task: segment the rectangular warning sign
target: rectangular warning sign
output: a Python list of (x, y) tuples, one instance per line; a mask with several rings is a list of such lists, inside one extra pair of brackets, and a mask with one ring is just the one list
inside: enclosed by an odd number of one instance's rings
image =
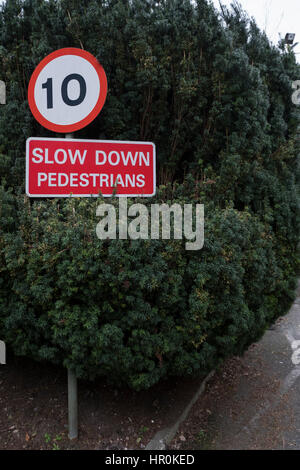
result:
[(26, 141), (26, 194), (31, 197), (87, 197), (101, 194), (108, 197), (113, 195), (130, 197), (139, 196), (149, 197), (155, 195), (156, 179), (156, 164), (155, 145), (149, 142), (110, 141), (48, 138), (31, 138)]

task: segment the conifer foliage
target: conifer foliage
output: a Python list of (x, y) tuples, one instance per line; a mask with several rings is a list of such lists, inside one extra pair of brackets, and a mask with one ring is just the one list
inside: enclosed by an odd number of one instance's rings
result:
[[(167, 375), (187, 375), (209, 371), (225, 358), (234, 354), (242, 354), (246, 347), (261, 336), (267, 327), (286, 311), (292, 301), (297, 271), (297, 248), (299, 229), (297, 194), (297, 108), (291, 101), (292, 81), (300, 78), (294, 54), (281, 44), (276, 48), (237, 4), (219, 15), (208, 0), (6, 0), (0, 10), (0, 79), (7, 83), (7, 104), (0, 107), (0, 336), (15, 353), (73, 368), (78, 376), (92, 379), (100, 375), (138, 390), (149, 387)], [(75, 135), (80, 138), (154, 141), (157, 147), (159, 186), (157, 196), (145, 202), (200, 203), (205, 204), (205, 246), (199, 252), (187, 252), (183, 241), (139, 240), (103, 241), (96, 237), (96, 207), (102, 199), (30, 200), (24, 195), (25, 141), (30, 136), (56, 136), (36, 123), (27, 104), (28, 81), (36, 65), (49, 53), (62, 47), (81, 47), (95, 55), (106, 70), (109, 88), (105, 106), (93, 123)]]

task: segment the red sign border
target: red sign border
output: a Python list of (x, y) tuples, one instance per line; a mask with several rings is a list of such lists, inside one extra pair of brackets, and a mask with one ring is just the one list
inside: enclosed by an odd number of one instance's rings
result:
[(59, 198), (74, 197), (78, 198), (83, 197), (99, 197), (98, 194), (54, 194), (33, 194), (33, 195), (29, 193), (29, 143), (32, 141), (57, 141), (61, 142), (62, 140), (65, 142), (89, 142), (102, 143), (135, 144), (147, 144), (153, 146), (153, 190), (152, 194), (132, 194), (128, 195), (124, 194), (114, 194), (116, 195), (104, 194), (101, 196), (106, 197), (126, 197), (130, 198), (135, 197), (151, 197), (155, 196), (156, 192), (156, 147), (153, 142), (133, 141), (100, 140), (90, 139), (72, 139), (35, 137), (31, 137), (26, 140), (26, 165), (25, 169), (26, 173), (25, 177), (26, 183), (26, 194), (28, 197), (37, 198), (47, 197), (52, 198)]
[[(92, 54), (84, 50), (77, 48), (62, 48), (51, 53), (44, 58), (38, 65), (31, 76), (28, 88), (28, 100), (31, 111), (36, 120), (44, 127), (52, 131), (60, 133), (68, 133), (76, 131), (86, 126), (92, 122), (100, 112), (104, 105), (106, 99), (108, 86), (107, 83), (107, 78), (104, 70), (102, 66)], [(34, 97), (34, 89), (38, 77), (43, 68), (50, 62), (58, 57), (64, 56), (65, 55), (77, 55), (87, 60), (95, 69), (98, 75), (100, 83), (100, 91), (97, 103), (89, 115), (77, 123), (66, 125), (61, 125), (50, 122), (40, 113), (36, 105)]]

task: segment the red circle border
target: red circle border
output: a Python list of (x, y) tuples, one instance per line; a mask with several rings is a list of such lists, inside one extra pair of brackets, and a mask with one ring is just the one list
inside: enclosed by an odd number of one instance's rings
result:
[[(99, 114), (105, 103), (108, 88), (106, 75), (103, 67), (92, 54), (84, 50), (77, 48), (62, 48), (51, 53), (44, 58), (38, 65), (31, 76), (28, 88), (28, 99), (30, 110), (37, 121), (44, 127), (52, 131), (60, 133), (70, 133), (81, 129), (91, 123), (97, 116)], [(98, 75), (100, 83), (100, 91), (98, 100), (92, 111), (83, 119), (77, 123), (66, 125), (61, 125), (53, 123), (45, 118), (43, 116), (37, 108), (34, 98), (34, 90), (37, 79), (40, 73), (46, 65), (54, 59), (64, 55), (77, 55), (87, 60), (95, 69)]]

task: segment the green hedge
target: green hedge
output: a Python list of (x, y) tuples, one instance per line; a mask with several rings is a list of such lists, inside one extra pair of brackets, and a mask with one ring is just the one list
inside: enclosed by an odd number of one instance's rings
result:
[[(228, 355), (242, 353), (245, 347), (262, 334), (267, 326), (286, 309), (293, 295), (293, 258), (289, 258), (290, 272), (285, 264), (284, 253), (276, 255), (277, 241), (269, 225), (246, 211), (240, 212), (230, 207), (221, 210), (208, 202), (205, 217), (205, 247), (197, 252), (185, 251), (185, 241), (139, 240), (99, 240), (94, 232), (97, 223), (96, 206), (103, 201), (71, 199), (61, 205), (56, 201), (36, 202), (32, 206), (27, 198), (19, 196), (15, 215), (19, 228), (1, 235), (3, 263), (0, 306), (1, 312), (0, 328), (1, 334), (16, 353), (64, 365), (75, 369), (78, 376), (92, 378), (98, 375), (103, 375), (118, 383), (124, 382), (137, 389), (149, 387), (166, 375), (182, 375), (206, 372)], [(156, 198), (146, 202), (186, 203), (191, 188), (186, 185), (161, 190)]]

